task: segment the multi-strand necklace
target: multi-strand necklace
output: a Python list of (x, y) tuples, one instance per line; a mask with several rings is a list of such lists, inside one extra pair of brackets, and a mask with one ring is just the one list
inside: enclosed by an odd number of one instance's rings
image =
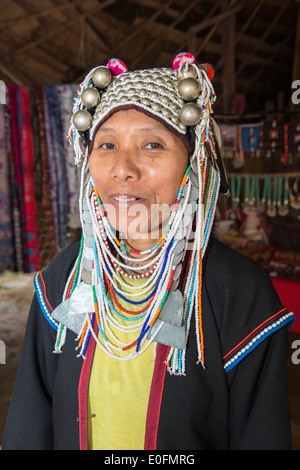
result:
[[(176, 200), (167, 227), (158, 241), (150, 249), (141, 252), (129, 249), (115, 236), (108, 220), (97, 190), (90, 178), (85, 193), (85, 206), (87, 210), (83, 212), (83, 227), (85, 227), (85, 214), (90, 214), (94, 231), (93, 236), (93, 254), (92, 289), (95, 300), (94, 305), (95, 309), (94, 316), (100, 335), (99, 339), (94, 333), (97, 344), (109, 354), (114, 357), (118, 357), (118, 353), (125, 350), (132, 350), (123, 360), (131, 359), (144, 350), (152, 342), (147, 340), (147, 334), (161, 311), (170, 291), (173, 277), (178, 261), (178, 255), (183, 253), (184, 249), (182, 238), (177, 240), (176, 235), (189, 201), (192, 185), (191, 181), (187, 181), (187, 176), (192, 167), (188, 166), (181, 183)], [(92, 321), (92, 315), (88, 314), (80, 335), (80, 354), (84, 355), (89, 335), (93, 334)], [(115, 334), (115, 330), (140, 332), (133, 344), (120, 344)], [(126, 309), (119, 304), (117, 296), (130, 305), (142, 304), (140, 310), (134, 312), (130, 307)], [(127, 279), (144, 280), (143, 284), (133, 285), (128, 284)], [(136, 265), (128, 267), (128, 263), (133, 260), (132, 254), (140, 256), (134, 259)], [(133, 299), (144, 296), (143, 300), (139, 303)], [(186, 185), (186, 198), (181, 194)], [(107, 341), (109, 336), (114, 341)]]
[[(100, 312), (106, 312), (106, 314), (98, 316), (97, 323), (104, 342), (97, 341), (100, 347), (104, 348), (108, 354), (114, 356), (113, 350), (117, 351), (134, 349), (123, 359), (130, 360), (151, 343), (147, 340), (146, 335), (150, 329), (161, 310), (169, 293), (175, 268), (174, 251), (176, 244), (174, 238), (181, 218), (178, 208), (186, 178), (189, 171), (190, 166), (184, 175), (170, 220), (163, 234), (155, 245), (151, 248), (141, 252), (129, 249), (118, 240), (111, 232), (109, 222), (105, 216), (105, 212), (100, 210), (102, 204), (96, 188), (94, 187), (93, 191), (96, 198), (95, 204), (90, 209), (93, 215), (97, 217), (98, 226), (102, 228), (94, 239), (94, 254), (97, 277), (99, 281), (96, 285), (96, 296), (102, 300)], [(141, 333), (132, 344), (120, 344), (116, 347), (109, 344), (103, 330), (106, 329), (115, 342), (119, 342), (112, 331), (111, 324), (116, 328), (122, 331), (134, 330)], [(126, 281), (125, 270), (132, 258), (124, 253), (134, 254), (142, 257), (134, 261), (144, 264), (134, 266), (130, 266), (130, 270), (138, 272), (142, 270), (143, 274), (131, 274), (129, 279), (137, 279), (146, 278), (144, 285), (140, 285), (131, 293), (127, 293), (130, 286)], [(115, 293), (129, 304), (146, 303), (143, 308), (137, 311), (126, 310), (118, 303)], [(128, 325), (123, 326), (123, 321), (132, 322), (128, 315), (140, 321), (132, 327)], [(142, 302), (137, 302), (131, 299), (151, 292)], [(183, 213), (188, 202), (188, 198), (181, 210)], [(117, 310), (123, 310), (127, 316), (119, 314)], [(108, 238), (114, 250), (109, 250)], [(104, 278), (109, 291), (105, 291)], [(119, 279), (117, 278), (115, 270), (119, 272)], [(120, 317), (121, 323), (115, 321)], [(121, 290), (116, 284), (117, 279)], [(115, 256), (116, 251), (119, 257)], [(123, 282), (120, 278), (124, 277)]]
[[(198, 351), (198, 361), (204, 364), (204, 348), (202, 318), (202, 260), (212, 226), (219, 187), (219, 173), (211, 159), (200, 159), (198, 154), (197, 163), (192, 164), (197, 173), (189, 166), (184, 175), (167, 225), (159, 240), (148, 250), (139, 251), (128, 248), (122, 239), (117, 237), (112, 228), (96, 187), (88, 174), (82, 178), (83, 184), (81, 207), (83, 234), (79, 254), (66, 286), (64, 300), (74, 295), (82, 282), (87, 282), (90, 294), (93, 298), (93, 308), (87, 312), (78, 335), (79, 356), (85, 357), (91, 335), (99, 347), (107, 354), (116, 359), (124, 361), (133, 359), (144, 352), (154, 342), (160, 342), (160, 335), (167, 326), (168, 320), (160, 321), (162, 313), (168, 312), (170, 300), (175, 294), (182, 304), (182, 324), (178, 327), (184, 330), (184, 344), (169, 344), (168, 368), (171, 374), (185, 374), (185, 351), (193, 311), (195, 316)], [(57, 337), (56, 349), (58, 352), (63, 344), (66, 332), (64, 326), (60, 325)], [(123, 342), (128, 333), (128, 338), (136, 337), (133, 341)], [(187, 261), (186, 272), (183, 272), (183, 260)]]

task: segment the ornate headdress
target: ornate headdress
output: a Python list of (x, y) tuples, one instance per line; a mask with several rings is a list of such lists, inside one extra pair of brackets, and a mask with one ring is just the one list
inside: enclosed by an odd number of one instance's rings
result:
[[(202, 262), (212, 226), (218, 194), (229, 192), (220, 152), (220, 137), (217, 126), (211, 115), (216, 96), (212, 85), (213, 69), (209, 64), (196, 65), (194, 55), (183, 53), (176, 56), (172, 68), (158, 68), (128, 72), (125, 64), (118, 59), (111, 59), (106, 66), (97, 67), (90, 71), (82, 83), (73, 108), (69, 137), (74, 146), (76, 163), (82, 166), (80, 199), (79, 203), (82, 228), (82, 236), (79, 255), (66, 285), (63, 301), (52, 314), (59, 323), (55, 351), (60, 352), (68, 327), (78, 334), (80, 355), (84, 357), (91, 334), (99, 346), (108, 354), (118, 359), (129, 360), (140, 354), (153, 342), (165, 344), (170, 347), (168, 366), (170, 373), (185, 374), (185, 354), (192, 315), (195, 311), (198, 354), (199, 361), (204, 365), (204, 346), (201, 299), (202, 285)], [(113, 230), (108, 220), (97, 190), (89, 173), (88, 160), (94, 137), (100, 125), (116, 111), (131, 108), (138, 110), (161, 122), (170, 130), (180, 137), (190, 151), (190, 161), (179, 189), (177, 198), (166, 229), (156, 244), (149, 250), (140, 253), (135, 265), (131, 265), (130, 251)], [(115, 333), (118, 329), (136, 332), (136, 340), (129, 344), (122, 344)], [(133, 312), (120, 307), (116, 297), (124, 299), (128, 304), (137, 306), (140, 302), (133, 300), (144, 294), (143, 308)], [(130, 285), (129, 281), (138, 280), (139, 286)]]

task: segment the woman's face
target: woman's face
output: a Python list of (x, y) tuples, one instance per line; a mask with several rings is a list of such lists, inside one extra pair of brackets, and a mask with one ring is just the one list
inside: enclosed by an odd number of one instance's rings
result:
[(180, 184), (188, 164), (188, 153), (181, 139), (167, 129), (164, 125), (136, 110), (130, 109), (114, 113), (99, 129), (96, 134), (89, 162), (90, 172), (105, 208), (111, 224), (115, 229), (124, 233), (129, 246), (142, 250), (154, 245), (157, 240), (175, 202)]

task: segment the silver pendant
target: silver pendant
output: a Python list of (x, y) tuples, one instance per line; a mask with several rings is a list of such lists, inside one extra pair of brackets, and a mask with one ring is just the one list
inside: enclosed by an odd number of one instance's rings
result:
[(157, 334), (154, 338), (156, 342), (169, 346), (181, 349), (185, 349), (185, 329), (183, 315), (183, 298), (181, 293), (178, 289), (173, 292), (170, 292), (166, 301), (157, 319), (151, 329), (148, 335), (148, 340), (158, 330), (159, 330)]
[(66, 300), (56, 307), (52, 314), (53, 318), (61, 323), (68, 328), (73, 331), (78, 335), (80, 333), (86, 314), (94, 311), (93, 299), (92, 290), (92, 286), (84, 283), (85, 282), (80, 282), (78, 286), (74, 290), (72, 296)]
[(158, 317), (160, 320), (178, 327), (183, 325), (183, 297), (179, 289), (174, 292), (170, 292), (168, 296), (166, 301)]
[(180, 349), (185, 349), (185, 338), (186, 334), (184, 326), (178, 327), (162, 322), (158, 318), (155, 323), (150, 330), (148, 336), (148, 340), (154, 334), (156, 330), (160, 329), (154, 339), (158, 343), (163, 344), (167, 346), (174, 347)]
[(84, 321), (85, 315), (84, 313), (79, 313), (75, 315), (69, 315), (69, 308), (71, 299), (67, 299), (67, 300), (63, 302), (53, 311), (52, 316), (53, 318), (66, 327), (74, 332), (78, 335), (80, 333), (82, 325)]

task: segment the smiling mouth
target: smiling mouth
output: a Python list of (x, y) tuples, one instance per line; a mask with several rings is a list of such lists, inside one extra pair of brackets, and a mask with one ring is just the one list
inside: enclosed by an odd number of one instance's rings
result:
[(112, 199), (116, 200), (118, 202), (124, 203), (137, 201), (142, 199), (140, 198), (133, 197), (121, 196), (113, 196)]
[(145, 199), (140, 197), (136, 197), (130, 194), (124, 195), (119, 194), (115, 194), (110, 196), (110, 200), (112, 205), (116, 207), (125, 209), (136, 204), (145, 202)]

